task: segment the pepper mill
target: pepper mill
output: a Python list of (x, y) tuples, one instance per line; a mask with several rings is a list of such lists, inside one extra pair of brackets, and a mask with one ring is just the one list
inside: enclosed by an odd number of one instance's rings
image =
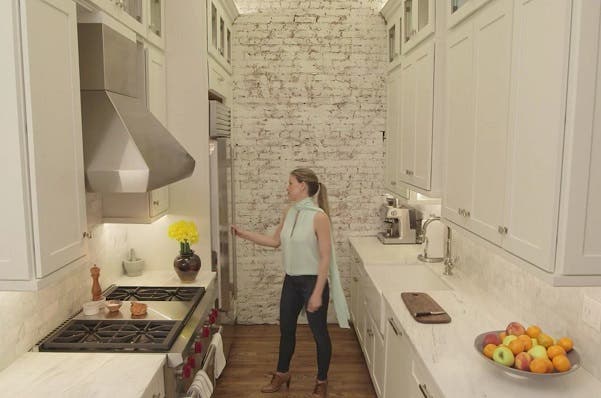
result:
[(100, 272), (100, 270), (95, 264), (90, 270), (91, 275), (93, 280), (91, 292), (92, 294), (93, 301), (97, 301), (100, 300), (102, 291), (98, 280)]

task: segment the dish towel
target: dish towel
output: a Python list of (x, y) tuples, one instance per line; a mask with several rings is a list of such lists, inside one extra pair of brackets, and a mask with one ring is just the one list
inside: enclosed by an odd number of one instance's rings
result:
[(187, 392), (188, 397), (195, 398), (210, 398), (213, 392), (213, 385), (209, 377), (205, 371), (201, 369), (196, 374)]
[(224, 354), (222, 337), (220, 333), (215, 333), (212, 339), (210, 344), (214, 346), (215, 348), (214, 364), (214, 368), (215, 378), (218, 379), (226, 365), (226, 359)]

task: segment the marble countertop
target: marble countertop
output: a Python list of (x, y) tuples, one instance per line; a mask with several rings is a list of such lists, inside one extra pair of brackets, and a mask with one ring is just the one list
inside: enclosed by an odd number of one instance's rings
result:
[(82, 397), (91, 398), (118, 397), (122, 398), (143, 396), (156, 372), (164, 366), (165, 354), (76, 353), (37, 353), (29, 352), (18, 358), (11, 366), (0, 373), (0, 396), (26, 398), (53, 397), (78, 398)]
[(364, 237), (353, 237), (349, 238), (350, 243), (361, 260), (366, 265), (379, 265), (421, 264), (416, 256), (422, 252), (421, 245), (413, 244), (385, 245), (380, 242), (376, 236), (366, 236)]
[[(570, 397), (595, 397), (601, 390), (601, 382), (582, 368), (570, 374), (543, 380), (535, 380), (513, 377), (485, 363), (473, 347), (474, 337), (486, 331), (503, 329), (509, 322), (516, 321), (528, 324), (524, 320), (516, 319), (509, 309), (488, 298), (484, 290), (476, 286), (471, 286), (458, 270), (451, 276), (442, 276), (443, 265), (439, 264), (422, 265), (442, 279), (449, 286), (448, 290), (424, 290), (445, 309), (453, 319), (449, 324), (424, 324), (416, 322), (410, 315), (400, 297), (403, 288), (395, 289), (391, 282), (391, 275), (395, 273), (402, 279), (403, 272), (411, 272), (412, 267), (407, 267), (408, 261), (394, 263), (394, 259), (408, 259), (415, 254), (415, 245), (395, 245), (396, 253), (391, 254), (389, 258), (381, 251), (383, 246), (375, 237), (351, 238), (351, 243), (362, 261), (369, 276), (390, 305), (399, 324), (401, 324), (414, 348), (439, 388), (446, 397), (496, 397), (519, 396)], [(386, 245), (386, 252), (391, 253), (393, 249)], [(370, 257), (371, 253), (376, 253), (374, 262)]]
[[(70, 397), (115, 397), (124, 398), (142, 397), (156, 373), (163, 365), (166, 359), (166, 353), (81, 353), (27, 352), (8, 367), (0, 372), (0, 396), (21, 397), (49, 397), (53, 396)], [(181, 282), (174, 271), (146, 271), (141, 276), (131, 277), (124, 275), (116, 279), (112, 284), (126, 286), (209, 286), (216, 278), (216, 272), (200, 271), (195, 281), (188, 283)]]

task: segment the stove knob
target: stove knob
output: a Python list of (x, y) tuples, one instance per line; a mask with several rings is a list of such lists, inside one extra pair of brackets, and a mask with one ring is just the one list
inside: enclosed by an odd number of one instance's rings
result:
[(189, 356), (187, 360), (187, 365), (191, 367), (191, 368), (195, 368), (196, 364), (195, 358), (193, 356)]
[(194, 349), (195, 353), (201, 353), (202, 351), (202, 342), (198, 341), (194, 343)]
[(219, 314), (219, 310), (217, 308), (213, 308), (211, 312), (211, 314), (215, 316), (216, 318)]
[(210, 330), (208, 326), (204, 326), (202, 330), (202, 337), (209, 337), (210, 333)]
[(214, 324), (216, 320), (216, 318), (212, 313), (209, 317), (209, 322), (210, 324)]
[(188, 378), (192, 375), (191, 374), (192, 369), (190, 365), (187, 364), (183, 366), (182, 377), (183, 378)]

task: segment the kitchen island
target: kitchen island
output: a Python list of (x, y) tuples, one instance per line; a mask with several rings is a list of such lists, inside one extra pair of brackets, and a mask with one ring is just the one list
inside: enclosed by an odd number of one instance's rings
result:
[[(582, 367), (571, 374), (540, 380), (513, 377), (488, 364), (476, 351), (473, 345), (474, 339), (478, 334), (488, 331), (503, 329), (509, 322), (518, 321), (528, 326), (527, 320), (516, 319), (509, 308), (488, 298), (483, 287), (471, 285), (467, 277), (457, 268), (452, 276), (442, 276), (443, 265), (419, 263), (415, 256), (419, 251), (419, 245), (400, 245), (383, 247), (375, 237), (357, 237), (349, 239), (368, 277), (382, 296), (384, 304), (390, 309), (396, 325), (400, 325), (401, 332), (407, 339), (416, 362), (425, 368), (429, 378), (436, 384), (428, 388), (433, 397), (504, 397), (508, 396), (563, 397), (588, 397), (597, 396), (601, 390), (601, 383)], [(424, 290), (452, 317), (452, 322), (447, 324), (421, 324), (413, 319), (401, 299), (402, 285), (411, 279), (410, 271), (420, 265), (439, 277), (449, 287), (435, 290)], [(394, 398), (396, 393), (385, 390), (386, 380), (382, 384), (383, 398)], [(385, 369), (375, 367), (376, 371), (385, 373)], [(394, 285), (395, 280), (399, 281), (397, 289)], [(384, 355), (396, 355), (387, 351)]]

